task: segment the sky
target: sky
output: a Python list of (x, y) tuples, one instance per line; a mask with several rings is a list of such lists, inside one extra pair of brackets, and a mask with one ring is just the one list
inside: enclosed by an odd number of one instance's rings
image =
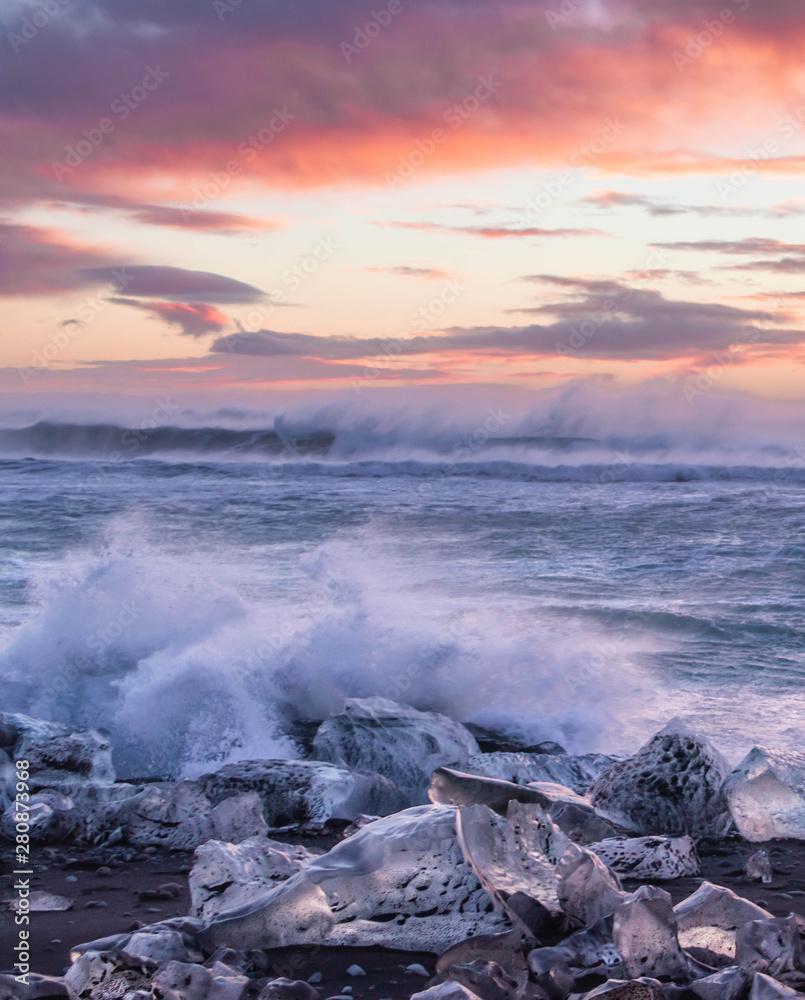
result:
[(218, 399), (250, 393), (482, 384), (543, 391), (585, 380), (629, 389), (661, 378), (680, 386), (680, 400), (710, 387), (775, 399), (801, 399), (805, 336), (805, 67), (805, 12), (795, 0), (377, 0), (6, 0), (0, 13), (0, 228), (1, 390), (19, 399), (54, 394), (189, 392)]

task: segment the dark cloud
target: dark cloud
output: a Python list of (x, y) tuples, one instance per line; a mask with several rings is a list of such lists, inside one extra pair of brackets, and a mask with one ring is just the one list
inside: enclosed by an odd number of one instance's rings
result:
[(722, 240), (706, 240), (663, 243), (656, 243), (652, 245), (663, 249), (718, 252), (727, 254), (748, 255), (789, 253), (805, 254), (805, 244), (791, 244), (771, 238), (746, 238), (739, 240), (732, 241)]
[(184, 302), (249, 303), (262, 299), (265, 293), (253, 286), (237, 280), (209, 272), (187, 270), (179, 267), (151, 265), (126, 265), (115, 268), (88, 268), (81, 272), (86, 281), (111, 284), (117, 293), (125, 293), (127, 297), (151, 297)]
[(555, 320), (544, 324), (515, 327), (452, 328), (444, 333), (417, 336), (401, 340), (357, 339), (262, 331), (219, 338), (212, 346), (211, 351), (274, 357), (291, 355), (329, 360), (367, 358), (375, 356), (441, 354), (448, 352), (484, 355), (552, 355), (571, 352), (582, 357), (605, 359), (669, 359), (706, 351), (718, 351), (737, 344), (793, 344), (805, 341), (804, 331), (761, 328), (755, 324), (769, 319), (768, 312), (707, 303), (669, 300), (656, 291), (636, 288), (615, 281), (543, 275), (538, 278), (567, 289), (571, 297), (539, 307), (536, 311)]
[(610, 190), (596, 191), (591, 195), (579, 201), (578, 204), (593, 207), (603, 211), (634, 207), (642, 209), (654, 217), (693, 215), (707, 218), (718, 217), (771, 217), (776, 218), (786, 214), (797, 214), (797, 210), (792, 206), (787, 209), (780, 208), (761, 209), (739, 206), (730, 206), (683, 204), (671, 201), (667, 201), (647, 195)]
[(797, 258), (790, 257), (773, 260), (757, 261), (736, 265), (732, 265), (731, 270), (754, 271), (784, 274), (805, 274), (805, 258)]

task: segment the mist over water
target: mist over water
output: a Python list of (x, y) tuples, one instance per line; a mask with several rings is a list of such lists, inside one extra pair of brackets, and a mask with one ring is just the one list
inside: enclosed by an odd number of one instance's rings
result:
[(292, 723), (340, 710), (344, 697), (376, 694), (496, 727), (530, 742), (554, 738), (573, 751), (630, 751), (676, 713), (700, 728), (733, 758), (756, 742), (793, 747), (802, 740), (805, 520), (802, 503), (801, 413), (788, 405), (704, 397), (691, 414), (654, 387), (625, 397), (576, 388), (524, 406), (488, 391), (468, 401), (400, 399), (373, 412), (370, 398), (304, 401), (277, 413), (176, 411), (159, 427), (107, 412), (9, 414), (0, 433), (3, 475), (3, 571), (0, 580), (0, 667), (8, 709), (112, 730), (122, 774), (192, 775), (234, 759), (296, 755)]

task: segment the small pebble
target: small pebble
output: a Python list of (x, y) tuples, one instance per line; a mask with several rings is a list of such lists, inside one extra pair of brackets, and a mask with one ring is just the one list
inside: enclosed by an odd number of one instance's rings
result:
[(149, 907), (144, 911), (147, 913), (160, 913), (163, 911), (159, 908), (155, 907)]
[(62, 939), (52, 939), (50, 943), (53, 944), (60, 944), (62, 943)]
[(759, 906), (763, 908), (768, 908), (769, 905), (768, 900), (764, 899), (759, 899), (755, 901), (757, 906)]
[(102, 866), (97, 869), (96, 874), (101, 877), (108, 877), (112, 875), (112, 869), (107, 866)]
[(345, 994), (352, 995), (354, 989), (350, 986), (346, 986), (341, 989), (342, 994)]
[(312, 985), (315, 985), (322, 982), (323, 977), (321, 972), (315, 972), (308, 978), (307, 982)]
[(79, 880), (78, 879), (75, 875), (70, 875), (65, 878), (65, 882), (71, 883), (75, 883)]
[(157, 889), (158, 892), (167, 894), (171, 898), (178, 898), (181, 894), (181, 886), (174, 882), (159, 885)]
[(778, 900), (789, 901), (793, 899), (792, 895), (788, 893), (776, 893), (773, 898)]
[(100, 908), (108, 908), (108, 903), (104, 901), (96, 900), (90, 900), (85, 904), (85, 908), (89, 909)]
[(365, 976), (366, 974), (365, 970), (357, 964), (353, 964), (346, 970), (347, 974), (353, 977), (358, 976)]

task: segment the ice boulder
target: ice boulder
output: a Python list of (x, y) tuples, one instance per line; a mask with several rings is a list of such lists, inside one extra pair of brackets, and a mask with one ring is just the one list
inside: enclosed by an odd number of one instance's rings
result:
[(751, 975), (739, 966), (729, 966), (709, 976), (694, 981), (689, 989), (702, 1000), (743, 1000), (747, 993), (752, 979)]
[(805, 995), (762, 973), (756, 973), (753, 979), (749, 996), (749, 1000), (801, 1000)]
[(805, 968), (805, 964), (796, 917), (792, 914), (787, 917), (750, 920), (739, 928), (736, 935), (736, 964), (750, 972), (759, 972), (778, 978), (783, 974), (802, 972)]
[(566, 786), (579, 794), (584, 795), (598, 776), (619, 758), (601, 754), (571, 755), (564, 753), (548, 754), (538, 753), (494, 752), (490, 753), (479, 753), (470, 757), (463, 769), (469, 773), (500, 779), (523, 785), (535, 782), (550, 782)]
[(613, 913), (615, 909), (627, 896), (621, 887), (619, 878), (590, 850), (571, 844), (564, 853), (556, 869), (559, 899), (562, 909), (576, 925), (589, 928), (605, 917)]
[(614, 911), (613, 932), (613, 942), (622, 959), (626, 974), (634, 978), (646, 976), (653, 978), (667, 977), (673, 980), (688, 981), (691, 977), (688, 961), (679, 944), (677, 922), (670, 895), (663, 890), (653, 886), (642, 886), (634, 893), (625, 899)]
[(597, 815), (589, 801), (568, 787), (552, 782), (535, 782), (519, 784), (502, 779), (464, 773), (447, 767), (435, 769), (431, 777), (429, 796), (433, 804), (450, 804), (460, 806), (483, 804), (505, 816), (510, 801), (538, 804), (547, 811), (555, 825), (567, 833), (574, 842), (584, 843), (612, 835), (614, 831), (610, 823)]
[(431, 774), (437, 768), (444, 765), (463, 767), (470, 756), (480, 752), (476, 740), (466, 728), (446, 716), (431, 712), (424, 712), (378, 697), (363, 699), (347, 699), (342, 713), (323, 722), (314, 738), (313, 755), (315, 759), (341, 765), (360, 771), (375, 771), (392, 781), (408, 798), (407, 805), (427, 803), (427, 790)]
[(208, 919), (200, 939), (208, 952), (224, 946), (267, 949), (301, 945), (387, 946), (402, 950), (440, 952), (476, 934), (493, 934), (510, 928), (463, 855), (457, 834), (457, 810), (448, 806), (420, 806), (377, 820), (336, 845), (330, 852), (309, 862), (301, 871), (256, 899), (234, 909), (220, 911)]
[(805, 752), (777, 750), (755, 747), (725, 780), (723, 790), (736, 826), (743, 837), (750, 842), (763, 842), (777, 838), (805, 839)]
[(506, 820), (483, 804), (459, 809), (458, 834), (461, 847), (482, 886), (498, 906), (515, 925), (519, 924), (526, 933), (536, 936), (561, 915), (556, 867), (569, 844), (568, 838), (557, 828), (539, 805), (511, 801)]
[(496, 812), (506, 815), (510, 801), (537, 804), (544, 808), (549, 808), (551, 800), (541, 791), (500, 779), (474, 775), (445, 767), (439, 767), (432, 772), (428, 794), (432, 804), (446, 804), (462, 807), (477, 805), (485, 805)]
[(195, 851), (195, 863), (189, 875), (189, 886), (191, 897), (190, 915), (205, 919), (222, 910), (232, 909), (252, 901), (300, 871), (318, 855), (300, 846), (292, 846), (274, 841), (264, 836), (248, 838), (238, 845), (220, 840), (209, 840)]
[(215, 806), (231, 796), (253, 792), (259, 796), (267, 823), (273, 828), (291, 825), (323, 825), (333, 819), (352, 821), (360, 814), (387, 815), (403, 807), (405, 798), (389, 779), (376, 773), (349, 770), (346, 766), (320, 761), (254, 760), (230, 764), (216, 772), (201, 776), (194, 784)]
[(719, 838), (732, 826), (729, 808), (720, 788), (730, 769), (723, 757), (710, 743), (677, 720), (674, 720), (631, 757), (614, 763), (597, 778), (588, 795), (597, 811), (616, 823), (639, 834), (705, 837)]
[(130, 955), (113, 952), (88, 950), (78, 957), (66, 973), (63, 980), (71, 1000), (98, 1000), (102, 997), (121, 997), (132, 991), (150, 991), (151, 977), (156, 968), (153, 962), (146, 961)]
[(620, 875), (646, 880), (671, 880), (684, 877), (694, 877), (702, 872), (694, 843), (689, 836), (676, 838), (656, 837), (628, 838), (624, 837), (612, 838), (588, 845), (589, 849)]
[(33, 790), (50, 787), (61, 782), (89, 781), (99, 783), (113, 783), (116, 776), (112, 761), (112, 751), (108, 732), (100, 729), (86, 729), (72, 730), (67, 726), (36, 719), (17, 713), (0, 713), (0, 738), (15, 760), (28, 760), (29, 784)]
[(183, 782), (176, 785), (151, 785), (133, 801), (123, 817), (125, 837), (128, 842), (138, 846), (161, 846), (173, 849), (191, 850), (211, 839), (219, 839), (235, 842), (268, 833), (260, 798), (254, 792), (230, 796), (214, 806), (194, 782)]
[(749, 921), (772, 919), (771, 913), (737, 895), (729, 889), (704, 882), (693, 894), (680, 902), (675, 908), (679, 939), (683, 948), (706, 948), (715, 953), (734, 958), (736, 951), (736, 935), (738, 930)]

